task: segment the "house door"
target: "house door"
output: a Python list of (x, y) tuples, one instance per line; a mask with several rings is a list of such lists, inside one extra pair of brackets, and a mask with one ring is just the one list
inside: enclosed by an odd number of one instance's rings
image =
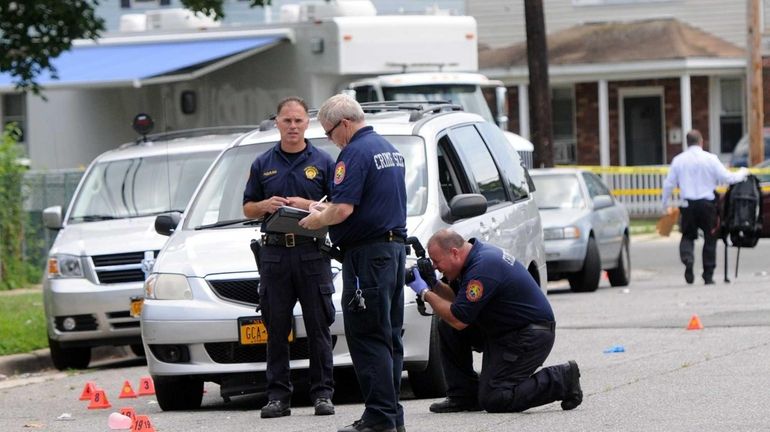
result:
[(623, 113), (626, 165), (630, 166), (639, 165), (655, 165), (664, 163), (662, 125), (662, 103), (661, 96), (655, 95), (651, 96), (627, 96), (623, 98)]

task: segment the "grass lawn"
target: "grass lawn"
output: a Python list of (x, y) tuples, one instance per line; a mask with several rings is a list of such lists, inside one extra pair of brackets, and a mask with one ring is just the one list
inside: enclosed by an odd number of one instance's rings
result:
[(26, 290), (0, 291), (0, 355), (5, 355), (28, 352), (48, 346), (42, 295), (40, 289)]

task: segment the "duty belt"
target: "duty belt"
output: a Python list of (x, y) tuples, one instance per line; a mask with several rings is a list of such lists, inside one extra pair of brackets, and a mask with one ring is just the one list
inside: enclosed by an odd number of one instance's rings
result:
[(267, 233), (262, 235), (262, 245), (266, 246), (293, 247), (304, 244), (313, 243), (315, 242), (315, 238), (311, 237), (296, 235), (292, 233), (281, 234), (273, 233)]
[(397, 234), (392, 231), (388, 231), (388, 232), (382, 235), (365, 239), (358, 241), (348, 243), (340, 246), (340, 248), (343, 252), (354, 248), (370, 244), (379, 243), (385, 243), (389, 242), (404, 243), (405, 241), (404, 237)]

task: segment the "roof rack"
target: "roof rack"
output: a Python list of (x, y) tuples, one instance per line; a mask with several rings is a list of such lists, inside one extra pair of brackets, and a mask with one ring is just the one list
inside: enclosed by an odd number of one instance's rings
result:
[(450, 111), (464, 111), (461, 105), (451, 103), (450, 101), (439, 100), (417, 101), (403, 101), (394, 100), (390, 101), (382, 101), (361, 103), (362, 109), (367, 113), (371, 113), (385, 111), (410, 111), (409, 122), (420, 120), (425, 114), (432, 113), (436, 113)]
[(165, 132), (147, 135), (145, 142), (144, 137), (139, 137), (132, 143), (121, 145), (120, 149), (129, 146), (142, 144), (146, 142), (171, 140), (181, 138), (191, 138), (214, 134), (221, 135), (243, 133), (251, 131), (258, 128), (258, 126), (248, 125), (239, 125), (235, 126), (220, 126), (200, 128)]

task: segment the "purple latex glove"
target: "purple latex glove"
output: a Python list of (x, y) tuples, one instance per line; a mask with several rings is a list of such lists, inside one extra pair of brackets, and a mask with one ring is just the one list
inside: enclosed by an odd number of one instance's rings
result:
[(415, 280), (407, 285), (414, 291), (416, 295), (422, 298), (423, 294), (429, 289), (427, 284), (423, 278), (421, 277), (419, 272), (417, 268), (413, 268), (412, 270)]

